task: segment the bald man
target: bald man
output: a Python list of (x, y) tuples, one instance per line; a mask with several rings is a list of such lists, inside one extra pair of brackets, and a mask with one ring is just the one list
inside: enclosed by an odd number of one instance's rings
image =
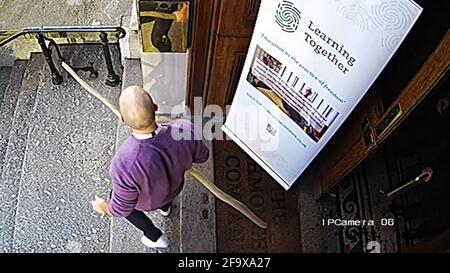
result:
[[(169, 216), (171, 203), (181, 191), (184, 183), (184, 174), (186, 170), (190, 169), (193, 163), (204, 163), (208, 158), (209, 152), (199, 136), (195, 134), (193, 124), (186, 120), (177, 120), (168, 124), (157, 124), (155, 120), (155, 112), (157, 108), (149, 94), (141, 86), (132, 86), (127, 88), (122, 92), (119, 102), (122, 121), (132, 129), (132, 135), (126, 139), (111, 162), (110, 170), (113, 186), (112, 194), (109, 203), (102, 201), (93, 204), (97, 211), (102, 211), (116, 217), (124, 217), (144, 233), (141, 240), (145, 246), (155, 248), (166, 248), (169, 244), (168, 238), (152, 222), (143, 212), (158, 210), (165, 216)], [(183, 140), (172, 136), (179, 135), (187, 136)]]

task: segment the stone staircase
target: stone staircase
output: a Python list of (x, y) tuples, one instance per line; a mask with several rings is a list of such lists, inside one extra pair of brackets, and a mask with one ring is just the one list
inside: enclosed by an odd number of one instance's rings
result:
[[(152, 249), (146, 249), (140, 242), (141, 233), (125, 220), (98, 216), (92, 209), (90, 203), (95, 194), (107, 198), (111, 188), (108, 172), (109, 163), (117, 148), (130, 133), (108, 109), (90, 95), (58, 65), (65, 81), (59, 87), (52, 84), (49, 70), (42, 54), (34, 52), (29, 60), (16, 60), (13, 67), (0, 67), (0, 181), (0, 252), (156, 252)], [(153, 212), (148, 215), (171, 239), (171, 247), (164, 252), (216, 252), (214, 198), (190, 177), (186, 177), (186, 187), (176, 201), (172, 215), (167, 218)], [(89, 79), (86, 72), (78, 72), (104, 96), (117, 104), (121, 89), (133, 84), (142, 84), (140, 61), (126, 59), (122, 64), (118, 44), (110, 45), (117, 74), (124, 72), (122, 87), (109, 87), (103, 83), (107, 73), (101, 45), (65, 45), (60, 47), (63, 55), (73, 67), (80, 67), (92, 62), (99, 73), (99, 79)], [(209, 162), (199, 167), (212, 179), (212, 154)], [(161, 117), (158, 122), (163, 122), (171, 119)]]

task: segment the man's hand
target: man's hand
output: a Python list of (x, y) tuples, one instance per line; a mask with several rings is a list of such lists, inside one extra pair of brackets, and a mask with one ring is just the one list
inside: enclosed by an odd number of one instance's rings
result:
[(99, 197), (96, 194), (94, 202), (92, 200), (91, 203), (93, 207), (94, 210), (102, 215), (102, 216), (106, 214), (110, 215), (108, 207), (108, 203), (103, 199)]
[(188, 5), (184, 3), (183, 2), (182, 7), (179, 11), (175, 11), (173, 14), (175, 15), (176, 19), (177, 22), (184, 23), (187, 21), (188, 17)]

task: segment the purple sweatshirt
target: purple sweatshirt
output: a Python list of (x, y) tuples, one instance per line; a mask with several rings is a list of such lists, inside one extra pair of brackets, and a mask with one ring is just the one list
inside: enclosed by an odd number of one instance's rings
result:
[[(148, 139), (140, 140), (132, 136), (127, 138), (111, 162), (110, 173), (113, 183), (113, 193), (109, 205), (110, 213), (116, 217), (127, 217), (133, 210), (148, 211), (160, 208), (172, 201), (181, 192), (184, 182), (184, 173), (195, 163), (203, 163), (208, 159), (209, 151), (202, 141), (195, 138), (194, 127), (190, 121), (184, 120), (177, 120), (171, 123), (163, 125), (161, 131), (155, 136)], [(190, 139), (177, 140), (171, 136), (174, 130), (185, 133)]]

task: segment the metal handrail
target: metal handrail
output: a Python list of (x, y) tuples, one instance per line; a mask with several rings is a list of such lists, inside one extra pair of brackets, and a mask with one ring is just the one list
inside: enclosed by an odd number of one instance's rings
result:
[(41, 26), (39, 27), (30, 27), (22, 29), (19, 33), (14, 34), (11, 36), (0, 42), (0, 47), (1, 47), (18, 38), (27, 34), (40, 33), (65, 32), (67, 33), (69, 32), (73, 33), (90, 32), (116, 32), (116, 36), (118, 39), (125, 38), (126, 32), (122, 27), (110, 26)]
[[(57, 44), (54, 40), (47, 37), (43, 34), (55, 32), (60, 33), (88, 33), (96, 32), (100, 33), (99, 39), (100, 38), (105, 57), (108, 73), (106, 84), (110, 86), (117, 86), (120, 82), (120, 77), (115, 73), (111, 58), (111, 55), (109, 49), (107, 32), (115, 32), (118, 39), (124, 38), (126, 35), (124, 28), (113, 26), (42, 26), (38, 27), (30, 27), (24, 29), (18, 33), (14, 34), (0, 42), (0, 47), (1, 47), (18, 38), (27, 34), (35, 34), (37, 40), (41, 48), (52, 74), (52, 82), (56, 85), (61, 84), (63, 80), (53, 61), (50, 46), (54, 46), (60, 62), (64, 61)], [(79, 69), (91, 71), (91, 75), (95, 75), (98, 73), (91, 67), (85, 67)], [(48, 46), (46, 45), (45, 40), (49, 42)]]

